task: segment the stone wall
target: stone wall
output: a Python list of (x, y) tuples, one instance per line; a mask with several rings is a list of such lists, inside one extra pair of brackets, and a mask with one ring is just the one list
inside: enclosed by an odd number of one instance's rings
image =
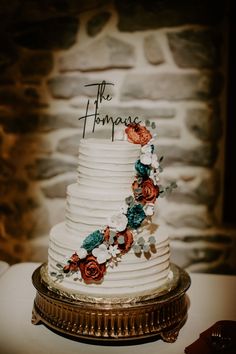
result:
[[(51, 226), (64, 219), (66, 185), (75, 182), (79, 141), (82, 135), (82, 126), (77, 119), (85, 113), (87, 99), (93, 97), (93, 92), (83, 85), (106, 80), (115, 84), (112, 90), (112, 100), (100, 110), (115, 117), (137, 116), (156, 122), (158, 155), (164, 155), (162, 180), (163, 184), (173, 179), (177, 181), (178, 189), (167, 198), (158, 200), (157, 222), (169, 225), (173, 261), (189, 270), (235, 273), (234, 230), (226, 227), (222, 221), (223, 180), (224, 176), (224, 146), (226, 118), (227, 12), (225, 1), (175, 1), (171, 0), (153, 1), (54, 1), (13, 1), (10, 8), (5, 0), (1, 2), (0, 14), (3, 19), (1, 26), (0, 73), (0, 138), (1, 162), (0, 181), (1, 185), (0, 258), (12, 263), (31, 260), (42, 261), (47, 259), (48, 234)], [(109, 127), (101, 128), (96, 133), (101, 137), (109, 134)]]

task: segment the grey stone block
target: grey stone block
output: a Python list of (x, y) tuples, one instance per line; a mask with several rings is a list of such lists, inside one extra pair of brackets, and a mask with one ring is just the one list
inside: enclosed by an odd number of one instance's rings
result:
[(60, 139), (57, 146), (57, 150), (63, 153), (70, 155), (78, 156), (78, 149), (79, 143), (81, 136), (80, 134), (75, 134), (68, 137)]
[(159, 143), (157, 147), (157, 150), (159, 157), (164, 155), (163, 166), (176, 165), (191, 165), (196, 166), (211, 167), (217, 159), (218, 153), (218, 149), (216, 145), (212, 144), (207, 144), (207, 143), (190, 148), (182, 147), (176, 144), (170, 145), (163, 145)]
[(198, 183), (192, 187), (190, 182), (180, 183), (181, 179), (177, 182), (178, 188), (174, 190), (175, 191), (166, 197), (169, 201), (173, 201), (178, 203), (193, 204), (200, 204), (207, 205), (211, 208), (214, 208), (217, 200), (220, 194), (220, 178), (219, 171), (212, 170), (210, 175), (206, 177), (204, 176), (200, 178)]
[(117, 68), (130, 68), (134, 66), (135, 58), (134, 46), (124, 41), (111, 36), (107, 36), (100, 39), (94, 41), (90, 43), (85, 47), (71, 53), (61, 58), (59, 66), (61, 71), (68, 71), (75, 70), (86, 71), (106, 69)]
[[(88, 87), (84, 86), (87, 85), (96, 83), (100, 83), (103, 81), (86, 77), (74, 74), (73, 76), (69, 75), (59, 75), (48, 80), (48, 86), (51, 93), (53, 97), (67, 99), (78, 96), (96, 97), (97, 93), (97, 86)], [(113, 89), (111, 85), (106, 87), (106, 94), (113, 96)], [(91, 100), (90, 104), (93, 105), (93, 103)]]
[(92, 81), (85, 77), (75, 76), (60, 75), (50, 79), (48, 82), (49, 89), (53, 97), (58, 98), (69, 98), (74, 97), (80, 95), (91, 95), (92, 91), (93, 92), (95, 96), (95, 89), (94, 92), (91, 88), (89, 89), (84, 86)]
[(207, 105), (209, 106), (205, 109), (199, 108), (192, 108), (187, 110), (185, 119), (186, 125), (192, 134), (199, 139), (205, 141), (215, 141), (219, 139), (221, 135), (222, 129), (222, 122), (220, 118), (220, 112), (218, 104)]
[(209, 30), (200, 30), (194, 29), (180, 32), (172, 33), (167, 34), (171, 51), (172, 51), (173, 56), (176, 63), (179, 67), (186, 68), (192, 67), (197, 68), (210, 68), (217, 67), (220, 63), (220, 47), (222, 42), (220, 37), (213, 32)]
[(142, 74), (129, 74), (125, 77), (121, 91), (121, 99), (126, 101), (133, 99), (143, 99), (158, 100), (162, 99), (169, 100), (207, 100), (218, 95), (221, 92), (222, 82), (220, 74), (212, 74), (203, 72), (205, 73), (194, 74), (186, 73), (181, 74), (173, 73), (164, 73)]
[(184, 211), (176, 209), (176, 211), (172, 211), (172, 212), (167, 214), (165, 217), (167, 224), (170, 225), (175, 228), (193, 228), (202, 230), (207, 229), (213, 226), (214, 224), (214, 218), (212, 214), (201, 211), (198, 211), (194, 209), (196, 208), (191, 208), (190, 207), (188, 211)]
[(156, 65), (164, 62), (165, 60), (164, 55), (159, 42), (158, 35), (151, 34), (151, 35), (146, 36), (144, 39), (144, 53), (147, 59), (151, 64)]

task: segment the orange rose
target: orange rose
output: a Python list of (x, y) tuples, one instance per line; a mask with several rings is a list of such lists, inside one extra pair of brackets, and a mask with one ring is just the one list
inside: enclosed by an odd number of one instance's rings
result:
[(126, 135), (127, 133), (128, 141), (135, 144), (146, 145), (152, 138), (152, 136), (150, 132), (145, 127), (135, 123), (130, 123), (125, 130)]
[[(132, 245), (133, 241), (133, 236), (132, 232), (128, 229), (125, 230), (116, 234), (115, 239), (114, 245), (115, 244), (117, 244), (119, 249), (120, 249), (121, 253), (122, 254), (123, 254), (127, 253), (130, 249)], [(120, 237), (123, 236), (124, 238), (124, 242), (123, 244), (119, 244), (118, 241), (119, 237)]]
[(85, 282), (96, 282), (101, 280), (106, 270), (106, 266), (105, 263), (101, 264), (98, 263), (96, 259), (93, 255), (89, 255), (84, 259), (81, 260), (79, 264), (80, 272), (81, 270), (81, 275)]
[(155, 203), (156, 199), (157, 198), (159, 194), (159, 190), (158, 186), (155, 186), (152, 180), (149, 178), (143, 182), (141, 186), (142, 190), (142, 204), (151, 203)]

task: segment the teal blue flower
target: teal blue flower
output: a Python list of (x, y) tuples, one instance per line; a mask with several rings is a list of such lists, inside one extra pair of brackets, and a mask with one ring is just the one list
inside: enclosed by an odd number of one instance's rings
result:
[(129, 226), (132, 228), (136, 229), (140, 226), (142, 222), (146, 217), (146, 215), (141, 204), (135, 204), (135, 205), (127, 209), (128, 226)]
[(103, 242), (104, 236), (99, 230), (97, 230), (87, 236), (83, 242), (82, 247), (88, 251), (89, 252), (93, 251), (92, 250)]
[(149, 165), (145, 165), (140, 162), (140, 160), (137, 160), (135, 164), (135, 168), (139, 176), (146, 177), (148, 177), (150, 173), (150, 167)]

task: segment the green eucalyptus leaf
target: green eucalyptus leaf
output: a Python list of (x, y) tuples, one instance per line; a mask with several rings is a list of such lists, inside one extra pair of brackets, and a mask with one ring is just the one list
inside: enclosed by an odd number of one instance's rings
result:
[(137, 243), (141, 246), (143, 246), (145, 242), (144, 238), (143, 237), (139, 237), (137, 241)]
[(138, 188), (134, 189), (134, 192), (138, 194), (142, 193), (142, 188)]
[(150, 125), (150, 121), (149, 120), (145, 120), (145, 124), (148, 128)]
[(165, 197), (166, 193), (164, 190), (159, 193), (160, 198), (161, 198)]
[(131, 205), (133, 202), (134, 204), (134, 200), (133, 196), (130, 196), (126, 198), (125, 199), (126, 204)]
[(170, 187), (171, 185), (172, 189), (177, 188), (177, 184), (174, 180), (174, 182), (171, 182)]
[(57, 274), (56, 278), (59, 279), (63, 279), (64, 278), (63, 274)]
[(151, 124), (151, 128), (154, 129), (156, 128), (156, 126), (155, 122), (152, 122)]
[(109, 244), (111, 244), (111, 246), (114, 242), (114, 236), (112, 235), (110, 235), (109, 240)]
[(124, 244), (125, 242), (124, 236), (119, 236), (118, 239), (118, 244)]
[(55, 272), (50, 272), (50, 275), (53, 277), (57, 276), (57, 273)]
[(137, 244), (136, 243), (133, 247), (134, 253), (138, 254), (141, 253), (141, 247)]
[(111, 237), (115, 237), (116, 236), (116, 232), (112, 230), (110, 230), (110, 235)]
[(63, 268), (62, 264), (58, 263), (56, 264), (57, 268), (62, 269), (63, 269)]
[(137, 183), (140, 184), (142, 183), (143, 179), (142, 177), (138, 177), (137, 179)]
[(150, 236), (148, 240), (151, 245), (154, 245), (156, 242), (156, 240), (154, 236)]
[(150, 250), (150, 246), (148, 244), (144, 244), (143, 247), (143, 251), (145, 252), (149, 252)]

